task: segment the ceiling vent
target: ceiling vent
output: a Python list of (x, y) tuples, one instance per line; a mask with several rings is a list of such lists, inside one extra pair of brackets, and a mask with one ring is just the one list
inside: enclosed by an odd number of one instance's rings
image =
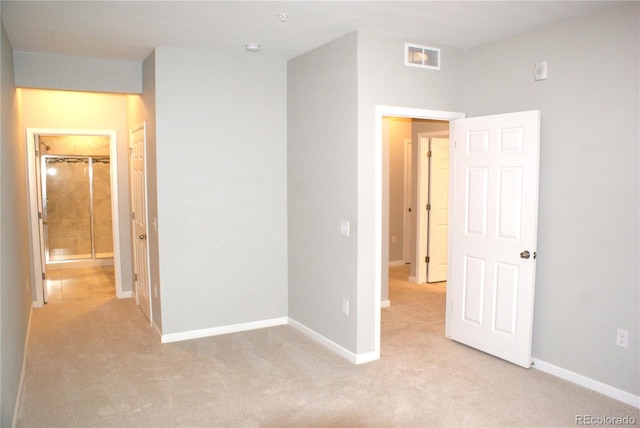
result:
[(437, 48), (409, 43), (405, 43), (405, 65), (410, 66), (431, 69), (440, 70), (440, 48)]

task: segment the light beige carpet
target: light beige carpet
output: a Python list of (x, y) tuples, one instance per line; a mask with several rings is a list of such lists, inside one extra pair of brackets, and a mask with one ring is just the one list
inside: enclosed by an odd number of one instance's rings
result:
[(161, 345), (157, 334), (151, 330), (132, 300), (98, 299), (49, 305), (34, 311), (28, 348), (27, 374), (18, 426), (23, 427), (435, 427), (530, 427), (575, 426), (576, 415), (640, 417), (637, 409), (540, 372), (524, 369), (444, 338), (444, 284), (416, 285), (400, 280), (407, 277), (407, 269), (403, 266), (391, 269), (390, 307), (382, 311), (382, 355), (379, 361), (357, 366), (331, 353), (288, 326)]

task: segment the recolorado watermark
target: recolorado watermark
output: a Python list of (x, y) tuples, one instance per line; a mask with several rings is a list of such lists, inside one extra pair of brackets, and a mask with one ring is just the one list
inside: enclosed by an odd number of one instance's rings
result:
[(637, 421), (635, 417), (631, 416), (604, 416), (582, 415), (575, 415), (575, 424), (578, 425), (618, 425), (622, 426), (627, 425), (636, 425)]

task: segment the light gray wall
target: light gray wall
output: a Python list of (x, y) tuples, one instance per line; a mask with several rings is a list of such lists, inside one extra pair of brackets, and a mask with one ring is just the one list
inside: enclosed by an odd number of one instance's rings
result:
[[(358, 311), (358, 353), (371, 352), (375, 347), (374, 316), (374, 289), (376, 260), (374, 239), (375, 233), (375, 190), (374, 186), (375, 156), (374, 150), (375, 130), (375, 105), (384, 105), (448, 111), (464, 111), (464, 86), (465, 54), (463, 50), (442, 46), (442, 67), (440, 71), (422, 69), (404, 66), (404, 42), (425, 43), (420, 41), (391, 37), (366, 31), (358, 31), (358, 120), (357, 149), (358, 251), (357, 255), (358, 277), (357, 295), (359, 304)], [(388, 287), (388, 261), (382, 257), (382, 297)], [(388, 248), (388, 235), (382, 234), (382, 248)], [(388, 207), (383, 206), (383, 216), (388, 211)]]
[(20, 132), (20, 117), (15, 85), (12, 58), (12, 49), (5, 31), (4, 25), (0, 24), (0, 193), (0, 403), (0, 426), (11, 427), (21, 377), (31, 303), (31, 298), (29, 242), (27, 224), (27, 198), (25, 150)]
[(75, 57), (51, 55), (16, 51), (14, 55), (16, 79), (16, 85), (20, 87), (35, 88), (53, 88), (63, 90), (122, 93), (140, 93), (142, 89), (141, 63), (137, 62), (131, 62)]
[(155, 50), (144, 61), (142, 65), (143, 79), (142, 95), (128, 95), (128, 125), (131, 130), (144, 122), (146, 126), (146, 136), (145, 169), (147, 177), (147, 216), (149, 220), (148, 233), (148, 245), (151, 294), (152, 320), (160, 332), (162, 329), (162, 323), (159, 260), (158, 232), (153, 226), (153, 221), (158, 219), (157, 206), (156, 131), (156, 112)]
[[(639, 178), (639, 2), (630, 2), (599, 13), (470, 50), (467, 63), (467, 114), (471, 116), (535, 109), (541, 110), (541, 146), (538, 253), (533, 346), (534, 357), (636, 395), (640, 394), (639, 355), (640, 326), (639, 313), (639, 246), (638, 242)], [(548, 60), (549, 80), (538, 82), (533, 81), (534, 62)], [(629, 349), (624, 349), (613, 344), (618, 326), (629, 330)]]
[(287, 252), (286, 95), (286, 59), (257, 53), (159, 48), (155, 51), (157, 181), (159, 258), (162, 307), (162, 333), (168, 334), (270, 319), (287, 316)]
[[(352, 33), (289, 61), (288, 66), (288, 147), (287, 151), (288, 201), (289, 316), (299, 322), (352, 352), (356, 352), (356, 245), (359, 232), (356, 221), (357, 121), (357, 33)], [(340, 234), (340, 220), (350, 221), (350, 237), (345, 237)], [(349, 316), (342, 313), (342, 299), (348, 299), (350, 303)]]
[[(383, 130), (386, 122), (388, 133), (383, 132), (383, 153), (386, 145), (388, 149), (388, 156), (383, 156), (388, 162), (388, 219), (388, 238), (389, 246), (387, 259), (391, 262), (404, 261), (404, 234), (405, 212), (404, 204), (405, 182), (405, 140), (411, 139), (411, 118), (384, 118)], [(395, 242), (392, 241), (395, 236)]]

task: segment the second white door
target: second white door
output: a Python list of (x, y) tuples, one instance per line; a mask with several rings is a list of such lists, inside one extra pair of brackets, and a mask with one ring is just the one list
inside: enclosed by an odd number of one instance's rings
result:
[(427, 283), (447, 281), (448, 220), (449, 146), (449, 138), (430, 138), (429, 196), (428, 244), (427, 255)]
[(148, 259), (147, 220), (147, 191), (145, 165), (146, 139), (145, 125), (130, 131), (131, 165), (132, 232), (135, 289), (137, 303), (150, 322), (152, 321), (152, 313)]

